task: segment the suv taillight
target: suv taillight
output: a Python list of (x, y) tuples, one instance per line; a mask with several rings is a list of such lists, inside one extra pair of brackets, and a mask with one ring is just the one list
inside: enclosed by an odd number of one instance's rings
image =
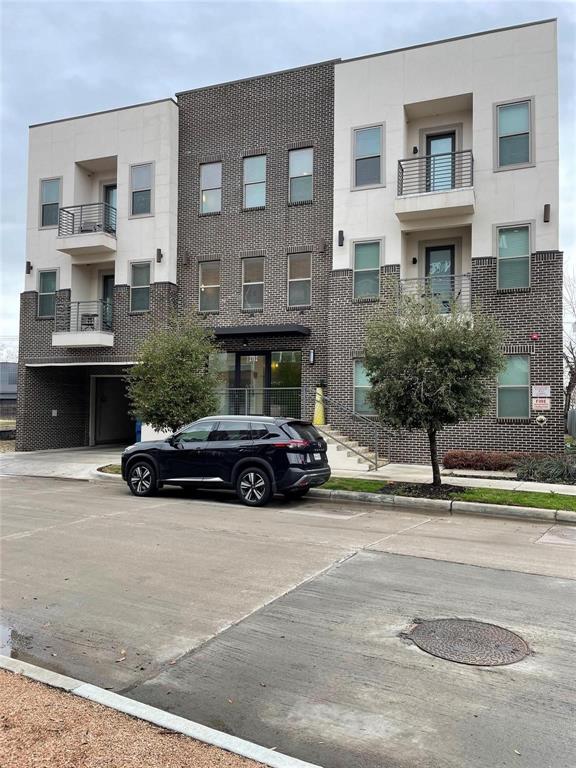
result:
[(280, 442), (276, 442), (272, 444), (275, 447), (283, 447), (289, 449), (298, 449), (307, 448), (310, 444), (310, 442), (306, 440), (291, 440)]

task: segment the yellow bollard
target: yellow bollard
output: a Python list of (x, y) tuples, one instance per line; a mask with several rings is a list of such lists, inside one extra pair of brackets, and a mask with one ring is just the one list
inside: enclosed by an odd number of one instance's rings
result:
[(325, 425), (325, 415), (323, 395), (323, 387), (316, 387), (315, 404), (313, 420), (313, 424), (319, 426)]

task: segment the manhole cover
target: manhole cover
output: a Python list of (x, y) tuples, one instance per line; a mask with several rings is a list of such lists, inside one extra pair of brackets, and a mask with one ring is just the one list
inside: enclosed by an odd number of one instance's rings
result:
[(495, 625), (472, 620), (458, 619), (439, 619), (416, 623), (412, 630), (405, 635), (421, 649), (432, 655), (458, 663), (482, 666), (493, 666), (510, 664), (519, 661), (531, 652), (525, 641), (513, 632)]

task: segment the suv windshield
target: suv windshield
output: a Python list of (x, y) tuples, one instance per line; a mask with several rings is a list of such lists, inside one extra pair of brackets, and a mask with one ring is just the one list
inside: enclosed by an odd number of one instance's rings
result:
[(320, 440), (320, 435), (313, 425), (308, 423), (293, 421), (295, 422), (290, 422), (283, 425), (283, 429), (288, 433), (291, 438), (307, 440), (313, 442)]

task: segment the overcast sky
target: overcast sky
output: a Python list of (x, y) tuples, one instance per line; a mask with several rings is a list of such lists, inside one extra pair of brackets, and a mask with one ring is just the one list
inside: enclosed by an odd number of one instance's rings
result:
[(568, 260), (575, 264), (576, 178), (575, 74), (576, 2), (432, 2), (359, 2), (243, 2), (203, 2), (111, 1), (33, 2), (0, 0), (2, 15), (2, 156), (1, 179), (2, 221), (2, 295), (0, 337), (18, 333), (18, 295), (23, 288), (25, 253), (25, 219), (27, 128), (29, 124), (171, 96), (177, 91), (329, 59), (349, 57), (556, 16), (559, 21), (561, 158), (561, 246)]

